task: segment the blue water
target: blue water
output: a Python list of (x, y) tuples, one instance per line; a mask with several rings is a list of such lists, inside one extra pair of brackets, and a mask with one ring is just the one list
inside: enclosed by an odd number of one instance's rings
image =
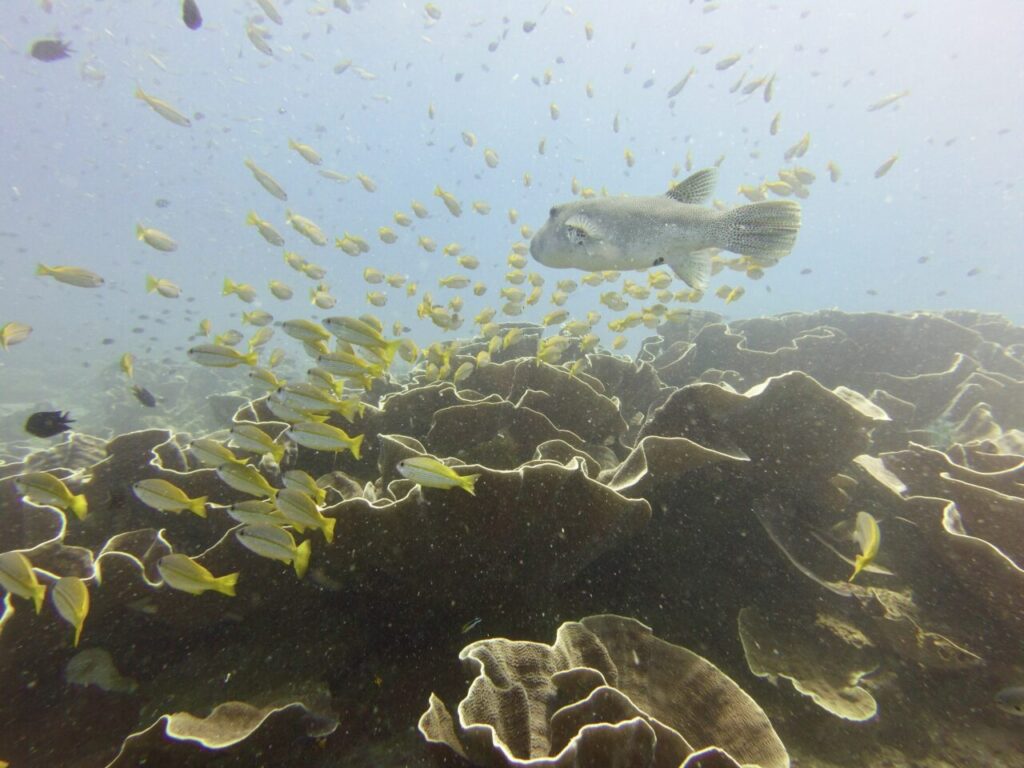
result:
[[(324, 266), (342, 314), (367, 312), (361, 273), (366, 266), (407, 274), (420, 285), (416, 298), (391, 288), (388, 307), (374, 311), (388, 325), (400, 319), (421, 343), (443, 335), (414, 311), (425, 290), (441, 305), (456, 293), (437, 286), (437, 278), (462, 271), (440, 248), (454, 240), (482, 261), (474, 276), (490, 288), (479, 300), (464, 290), (466, 327), (482, 306), (498, 306), (508, 249), (522, 234), (505, 217), (510, 207), (536, 229), (553, 203), (569, 199), (571, 178), (608, 193), (657, 194), (690, 151), (695, 169), (723, 158), (717, 199), (735, 205), (737, 185), (774, 178), (785, 150), (809, 131), (811, 148), (799, 162), (816, 173), (796, 250), (757, 283), (729, 271), (717, 276), (700, 306), (734, 318), (831, 307), (852, 311), (973, 308), (1021, 317), (1019, 249), (1024, 237), (1018, 181), (1023, 168), (1021, 85), (1024, 52), (1005, 31), (1024, 27), (1024, 7), (1014, 2), (858, 2), (804, 3), (725, 2), (708, 14), (703, 3), (586, 4), (444, 3), (434, 24), (419, 4), (363, 3), (348, 15), (324, 2), (280, 4), (284, 26), (262, 20), (275, 56), (259, 53), (245, 36), (245, 20), (262, 14), (256, 3), (201, 3), (206, 23), (195, 33), (181, 23), (177, 2), (59, 2), (49, 15), (33, 2), (0, 6), (3, 185), (0, 213), (0, 321), (18, 320), (34, 327), (32, 338), (0, 359), (5, 379), (31, 369), (113, 364), (122, 352), (181, 360), (199, 318), (210, 317), (217, 332), (237, 325), (242, 302), (219, 294), (225, 276), (258, 286), (261, 305), (280, 319), (315, 315), (307, 296), (313, 282), (291, 270), (243, 219), (251, 208), (272, 222), (302, 256)], [(346, 230), (370, 240), (373, 252), (355, 259), (330, 246), (316, 249), (283, 221), (286, 207), (311, 218), (332, 238)], [(373, 194), (325, 178), (287, 146), (289, 137), (311, 144), (324, 156), (323, 168), (370, 175), (380, 188)], [(38, 261), (87, 267), (107, 278), (106, 287), (90, 292), (34, 276)], [(137, 85), (194, 117), (191, 129), (173, 126), (132, 95)], [(45, 64), (26, 55), (33, 39), (56, 35), (72, 42), (72, 58)], [(776, 76), (773, 102), (728, 91), (743, 73)], [(137, 221), (170, 233), (181, 244), (177, 252), (160, 254), (134, 238)], [(286, 205), (267, 195), (242, 164), (248, 156), (270, 172), (290, 194)], [(406, 231), (391, 220), (415, 198), (428, 205), (432, 216)], [(146, 273), (178, 282), (183, 296), (174, 302), (143, 290)], [(555, 279), (583, 276), (531, 265), (547, 281), (545, 298), (523, 318), (543, 317)], [(598, 308), (599, 290), (582, 287), (567, 304), (574, 317)], [(466, 212), (456, 220), (431, 193), (438, 183), (459, 197)], [(727, 307), (712, 292), (722, 283), (745, 285), (746, 297)], [(297, 290), (291, 303), (277, 302), (265, 287), (275, 277)], [(370, 82), (332, 69), (345, 58), (378, 76)], [(693, 66), (698, 70), (671, 108), (665, 92)], [(902, 89), (911, 94), (883, 111), (867, 112), (867, 105)], [(901, 157), (887, 176), (875, 180), (873, 170), (897, 151)], [(385, 246), (375, 234), (381, 224), (398, 231), (400, 242)], [(735, 51), (744, 57), (727, 71), (716, 71), (715, 63)], [(839, 183), (830, 183), (824, 166), (832, 159), (844, 170)], [(439, 243), (433, 255), (414, 244), (422, 233)], [(105, 75), (101, 83), (82, 78), (84, 63)], [(483, 163), (485, 146), (499, 152), (496, 170)], [(475, 199), (492, 205), (487, 217), (470, 210)], [(775, 112), (783, 113), (778, 136), (767, 131)], [(476, 148), (463, 145), (461, 131), (477, 135)], [(628, 170), (622, 155), (628, 147), (638, 159)], [(561, 109), (557, 122), (548, 115), (552, 101)], [(701, 44), (715, 45), (706, 56), (693, 52)]]

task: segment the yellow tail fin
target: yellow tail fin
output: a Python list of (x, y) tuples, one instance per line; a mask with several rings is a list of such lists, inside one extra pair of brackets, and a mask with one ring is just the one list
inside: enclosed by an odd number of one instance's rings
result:
[(203, 496), (192, 500), (189, 506), (190, 511), (202, 518), (206, 518), (207, 514), (205, 506), (208, 498), (209, 497)]
[(356, 460), (361, 460), (361, 448), (365, 435), (358, 435), (352, 439), (349, 448), (351, 452)]
[(333, 541), (336, 522), (337, 522), (335, 518), (325, 518), (326, 522), (324, 523), (323, 532), (326, 540), (329, 544)]
[(303, 578), (308, 569), (309, 562), (311, 554), (311, 543), (308, 538), (297, 547), (293, 563), (294, 568), (298, 577)]
[(86, 516), (88, 512), (88, 507), (87, 500), (84, 494), (73, 495), (69, 506), (71, 510), (79, 520), (83, 520)]
[(475, 497), (475, 484), (480, 475), (481, 474), (471, 474), (460, 478), (459, 486)]
[(239, 574), (236, 572), (215, 579), (214, 584), (214, 589), (228, 596), (235, 596), (235, 589), (238, 579)]
[(32, 598), (34, 603), (37, 615), (41, 612), (46, 590), (45, 585), (39, 584), (33, 590)]

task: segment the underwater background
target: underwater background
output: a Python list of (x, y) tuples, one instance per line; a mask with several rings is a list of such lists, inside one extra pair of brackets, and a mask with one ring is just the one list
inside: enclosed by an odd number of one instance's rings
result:
[[(348, 0), (12, 0), (0, 4), (0, 201), (0, 691), (0, 765), (528, 765), (733, 766), (1024, 766), (1024, 338), (1021, 287), (1024, 50), (1010, 31), (1024, 28), (1020, 2), (474, 2), (407, 3)], [(716, 250), (708, 289), (698, 292), (667, 270), (550, 269), (531, 257), (528, 244), (556, 204), (621, 196), (655, 196), (709, 166), (719, 169), (711, 206), (723, 211), (758, 200), (796, 200), (803, 218), (792, 253), (769, 260)], [(70, 431), (28, 429), (30, 416), (68, 412)]]

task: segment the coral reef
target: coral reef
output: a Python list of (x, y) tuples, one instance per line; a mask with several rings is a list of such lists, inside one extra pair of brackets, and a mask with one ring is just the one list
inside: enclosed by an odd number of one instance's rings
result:
[[(291, 442), (268, 397), (241, 398), (226, 372), (190, 378), (171, 370), (165, 392), (182, 417), (92, 437), (76, 431), (44, 452), (9, 443), (0, 466), (0, 552), (19, 552), (47, 596), (36, 614), (29, 588), (7, 576), (0, 618), (0, 689), (16, 693), (0, 700), (0, 758), (15, 765), (256, 764), (422, 766), (433, 756), (453, 765), (588, 765), (715, 766), (852, 765), (1024, 764), (1024, 736), (992, 698), (1024, 674), (1019, 653), (1024, 632), (1024, 368), (1021, 331), (1000, 318), (973, 313), (885, 315), (821, 312), (731, 323), (697, 313), (645, 342), (639, 361), (570, 346), (562, 366), (536, 360), (536, 328), (458, 381), (434, 381), (420, 368), (406, 381), (376, 380), (348, 418), (332, 411), (326, 424), (362, 438), (361, 451), (316, 450)], [(188, 447), (199, 437), (230, 447), (277, 492), (301, 470), (313, 479), (314, 516), (281, 528), (294, 550), (274, 560), (240, 543), (236, 504), (258, 498)], [(169, 585), (159, 563), (169, 555), (185, 555), (212, 578), (238, 573), (233, 589), (192, 594)], [(18, 487), (18, 477), (46, 471), (89, 505), (83, 517)], [(80, 580), (90, 596), (79, 642), (52, 594), (59, 578)], [(203, 513), (160, 511), (135, 492), (140, 481), (164, 481), (199, 503)], [(878, 524), (880, 544), (856, 577), (853, 562), (863, 553), (853, 525), (862, 511)], [(274, 449), (263, 454), (239, 447), (232, 431), (257, 426)], [(413, 457), (436, 459), (433, 481), (404, 477), (398, 464)], [(468, 692), (453, 659), (459, 651), (474, 677)], [(449, 479), (478, 474), (472, 495)], [(310, 554), (308, 573), (294, 566), (299, 546)], [(409, 730), (429, 700), (417, 739)]]

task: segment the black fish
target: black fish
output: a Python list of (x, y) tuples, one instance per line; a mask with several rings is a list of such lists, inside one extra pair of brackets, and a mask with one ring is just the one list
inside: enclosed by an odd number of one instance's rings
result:
[(143, 406), (151, 408), (156, 407), (157, 401), (154, 395), (145, 388), (138, 385), (134, 385), (132, 391), (135, 397)]
[(30, 50), (30, 55), (38, 60), (46, 62), (50, 62), (66, 58), (69, 58), (71, 51), (70, 44), (57, 39), (45, 39), (34, 42)]
[(182, 13), (183, 21), (189, 29), (195, 30), (200, 28), (202, 24), (202, 16), (195, 0), (183, 0), (182, 9)]
[(27, 420), (24, 429), (32, 435), (45, 438), (57, 435), (71, 429), (70, 424), (74, 421), (69, 418), (69, 413), (59, 411), (47, 412), (34, 412)]

